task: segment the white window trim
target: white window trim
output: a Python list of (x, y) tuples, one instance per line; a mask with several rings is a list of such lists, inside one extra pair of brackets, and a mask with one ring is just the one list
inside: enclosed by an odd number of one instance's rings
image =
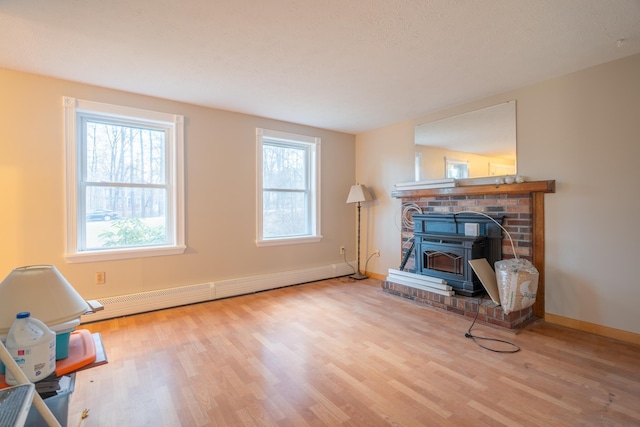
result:
[(459, 165), (466, 166), (466, 176), (464, 176), (457, 179), (464, 179), (469, 178), (468, 173), (469, 175), (469, 161), (467, 160), (463, 160), (451, 158), (449, 158), (445, 156), (444, 158), (445, 166), (445, 177), (446, 179), (450, 178), (454, 178), (448, 176), (448, 169), (450, 165), (456, 166)]
[[(181, 254), (186, 250), (185, 237), (184, 184), (184, 120), (183, 116), (77, 99), (63, 96), (65, 133), (66, 205), (66, 250), (64, 257), (70, 263), (90, 262)], [(77, 112), (94, 112), (115, 117), (134, 117), (157, 123), (170, 124), (173, 128), (172, 136), (168, 142), (170, 153), (169, 175), (170, 185), (167, 208), (172, 210), (174, 220), (169, 226), (169, 231), (172, 235), (173, 244), (149, 247), (90, 250), (78, 251), (78, 211), (77, 198), (78, 179), (77, 174), (80, 167), (80, 159), (78, 155), (77, 126)]]
[[(321, 138), (259, 128), (256, 128), (256, 169), (257, 173), (256, 202), (256, 243), (257, 247), (310, 243), (320, 242), (322, 238), (321, 229), (320, 202), (321, 198), (320, 185)], [(311, 197), (312, 209), (314, 216), (312, 220), (311, 229), (312, 234), (298, 237), (269, 238), (265, 239), (263, 235), (263, 169), (262, 165), (263, 161), (263, 137), (271, 138), (294, 143), (307, 143), (311, 145), (311, 154), (312, 158), (310, 164), (313, 169), (311, 184)]]

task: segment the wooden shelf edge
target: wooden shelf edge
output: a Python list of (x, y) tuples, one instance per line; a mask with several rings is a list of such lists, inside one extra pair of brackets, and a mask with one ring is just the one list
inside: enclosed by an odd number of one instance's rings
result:
[(454, 187), (450, 188), (426, 189), (395, 190), (391, 192), (391, 196), (395, 198), (432, 197), (443, 196), (459, 196), (482, 195), (515, 194), (548, 193), (555, 193), (555, 180), (546, 180), (542, 181), (537, 181), (509, 184), (499, 184), (477, 185)]

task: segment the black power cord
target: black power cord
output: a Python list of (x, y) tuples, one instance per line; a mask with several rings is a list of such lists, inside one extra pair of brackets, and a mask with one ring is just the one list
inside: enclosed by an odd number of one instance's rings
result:
[[(471, 325), (468, 330), (465, 334), (465, 337), (473, 340), (475, 344), (482, 348), (493, 352), (502, 353), (515, 353), (520, 351), (520, 347), (513, 343), (508, 341), (495, 338), (482, 337), (472, 334), (471, 331), (476, 322), (478, 318), (481, 304), (484, 294), (478, 299), (478, 308), (476, 312), (476, 315)], [(502, 343), (512, 347), (511, 349), (507, 349), (503, 350), (490, 348), (480, 343), (479, 341), (488, 341)]]

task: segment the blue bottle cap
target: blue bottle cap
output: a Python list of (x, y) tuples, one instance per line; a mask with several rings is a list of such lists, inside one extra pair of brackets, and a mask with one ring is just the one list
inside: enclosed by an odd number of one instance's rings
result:
[(16, 315), (17, 320), (18, 319), (29, 318), (30, 316), (30, 312), (21, 312)]

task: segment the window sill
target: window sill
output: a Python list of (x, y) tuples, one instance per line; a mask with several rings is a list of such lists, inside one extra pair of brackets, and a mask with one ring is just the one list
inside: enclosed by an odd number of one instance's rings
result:
[(321, 235), (319, 236), (307, 236), (295, 238), (270, 239), (268, 240), (256, 240), (256, 246), (261, 247), (269, 246), (288, 245), (294, 244), (315, 243), (321, 241), (322, 237)]
[(174, 246), (147, 248), (120, 249), (114, 250), (89, 251), (78, 253), (69, 253), (64, 255), (65, 259), (70, 263), (77, 263), (94, 262), (116, 260), (140, 258), (159, 256), (176, 255), (183, 254), (187, 247), (183, 245), (181, 246)]

